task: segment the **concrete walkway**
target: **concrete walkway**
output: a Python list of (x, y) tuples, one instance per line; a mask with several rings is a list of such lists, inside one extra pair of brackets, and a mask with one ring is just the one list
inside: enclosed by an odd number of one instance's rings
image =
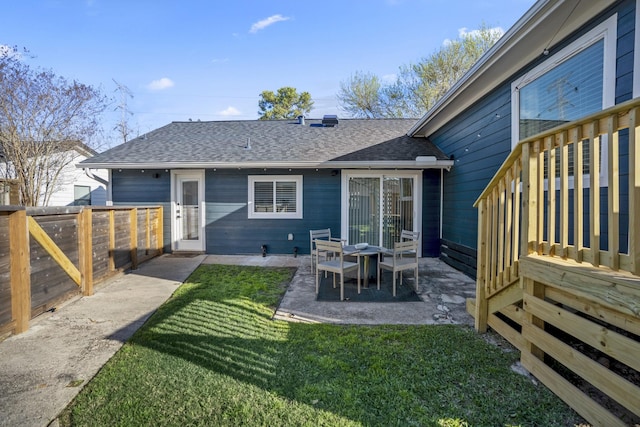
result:
[(0, 426), (44, 426), (57, 423), (55, 419), (81, 389), (117, 351), (123, 344), (177, 288), (200, 263), (207, 263), (297, 267), (297, 271), (274, 317), (286, 321), (326, 322), (342, 324), (438, 324), (455, 323), (472, 325), (472, 318), (465, 311), (465, 299), (474, 296), (475, 282), (437, 259), (421, 259), (419, 271), (419, 292), (422, 302), (388, 303), (321, 302), (315, 301), (315, 281), (310, 269), (310, 256), (204, 256), (184, 257), (173, 255), (163, 255), (141, 265), (139, 269), (112, 279), (98, 288), (93, 296), (74, 299), (57, 308), (55, 312), (42, 315), (32, 321), (31, 328), (25, 333), (10, 337), (0, 344)]
[(191, 258), (164, 255), (142, 264), (138, 270), (117, 277), (98, 287), (97, 292), (93, 296), (73, 299), (58, 307), (55, 312), (42, 315), (33, 320), (27, 332), (8, 338), (0, 344), (0, 426), (46, 427), (63, 410), (79, 391), (120, 348), (123, 344), (176, 289), (204, 259), (204, 255)]

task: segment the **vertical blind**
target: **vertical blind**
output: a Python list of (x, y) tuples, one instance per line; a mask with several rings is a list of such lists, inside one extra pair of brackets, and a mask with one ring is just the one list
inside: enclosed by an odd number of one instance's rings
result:
[(383, 241), (382, 245), (385, 247), (393, 247), (393, 243), (400, 240), (401, 231), (404, 229), (413, 230), (413, 179), (409, 178), (403, 178), (385, 177), (383, 188), (383, 225), (382, 229)]
[(353, 244), (360, 243), (368, 243), (372, 245), (380, 245), (379, 235), (380, 193), (380, 179), (367, 177), (351, 177), (349, 180), (349, 212), (348, 235), (349, 243)]
[(349, 182), (349, 201), (348, 234), (349, 244), (366, 243), (388, 247), (393, 247), (393, 242), (399, 241), (402, 229), (413, 230), (414, 222), (414, 178), (385, 176), (383, 177), (350, 177)]

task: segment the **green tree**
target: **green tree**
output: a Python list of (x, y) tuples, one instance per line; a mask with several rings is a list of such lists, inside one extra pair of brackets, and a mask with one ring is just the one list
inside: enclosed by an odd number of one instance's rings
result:
[(378, 77), (372, 74), (359, 72), (343, 83), (337, 96), (343, 109), (355, 117), (419, 117), (428, 111), (478, 60), (503, 34), (501, 30), (489, 28), (484, 22), (479, 30), (461, 35), (455, 40), (447, 42), (438, 50), (414, 64), (401, 66), (397, 78), (392, 84), (382, 85)]
[(21, 203), (27, 206), (37, 206), (40, 202), (47, 204), (49, 197), (61, 185), (61, 171), (75, 160), (77, 154), (71, 150), (80, 143), (95, 147), (92, 138), (100, 131), (99, 118), (106, 106), (106, 98), (95, 88), (55, 75), (52, 71), (31, 69), (17, 49), (4, 47), (0, 52), (0, 143), (0, 172), (5, 179), (18, 179)]
[(260, 94), (259, 107), (260, 120), (293, 119), (301, 115), (305, 115), (309, 113), (314, 105), (311, 96), (308, 92), (298, 93), (296, 89), (292, 87), (282, 87), (275, 93), (271, 91), (264, 91)]
[(381, 84), (379, 79), (376, 75), (359, 71), (352, 75), (349, 80), (340, 84), (340, 91), (337, 96), (338, 100), (345, 111), (355, 118), (377, 118), (384, 117), (381, 102)]

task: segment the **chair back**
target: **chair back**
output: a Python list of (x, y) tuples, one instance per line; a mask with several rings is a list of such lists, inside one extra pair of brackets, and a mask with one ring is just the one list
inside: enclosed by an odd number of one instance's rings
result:
[(420, 232), (418, 231), (403, 230), (401, 232), (401, 241), (412, 240), (416, 241), (419, 240)]
[(394, 245), (394, 257), (401, 258), (417, 258), (417, 254), (418, 242), (417, 240), (407, 240), (409, 241), (395, 242)]
[(326, 229), (310, 230), (310, 251), (311, 255), (314, 255), (316, 248), (315, 244), (316, 240), (331, 240), (331, 232), (329, 228)]
[(336, 255), (340, 255), (341, 258), (343, 254), (343, 248), (341, 242), (321, 240), (315, 240), (317, 252), (321, 252), (325, 251), (334, 253)]
[(331, 232), (330, 227), (326, 229), (310, 230), (310, 235), (311, 241), (320, 239), (325, 240), (330, 240), (331, 238)]

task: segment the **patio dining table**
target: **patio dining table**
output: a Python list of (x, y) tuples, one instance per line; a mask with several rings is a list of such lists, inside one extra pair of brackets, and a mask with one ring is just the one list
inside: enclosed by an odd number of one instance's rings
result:
[[(350, 256), (363, 257), (363, 264), (364, 276), (363, 287), (368, 288), (369, 278), (370, 258), (386, 251), (387, 250), (383, 247), (371, 245), (367, 245), (365, 248), (358, 249), (356, 245), (345, 245), (344, 248), (344, 255)], [(377, 276), (377, 270), (376, 273)]]

